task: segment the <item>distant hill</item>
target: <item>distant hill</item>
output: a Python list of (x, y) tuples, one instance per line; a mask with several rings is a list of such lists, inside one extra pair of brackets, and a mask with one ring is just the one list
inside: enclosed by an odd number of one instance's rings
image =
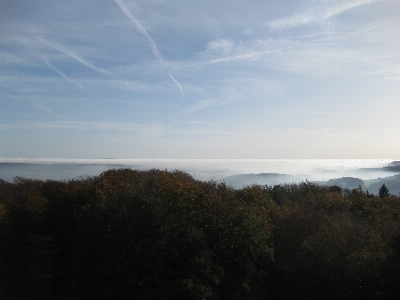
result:
[(396, 165), (394, 165), (383, 167), (382, 170), (390, 172), (400, 173), (400, 164)]
[(343, 177), (341, 178), (331, 179), (323, 183), (325, 185), (331, 186), (336, 185), (341, 187), (344, 189), (346, 188), (351, 189), (358, 188), (360, 185), (363, 189), (365, 186), (365, 182), (362, 180), (358, 178), (350, 177)]
[(383, 167), (373, 168), (363, 168), (357, 169), (360, 171), (373, 172), (377, 172), (382, 171), (396, 173), (400, 173), (400, 161), (393, 161), (388, 165)]
[[(327, 181), (315, 181), (316, 184), (328, 186), (340, 186), (341, 188), (350, 190), (361, 187), (362, 190), (377, 195), (382, 185), (385, 184), (391, 194), (397, 196), (400, 192), (400, 174), (387, 177), (368, 180), (363, 180), (359, 178), (351, 177), (334, 178)], [(238, 189), (255, 184), (272, 186), (275, 185), (289, 183), (297, 183), (305, 180), (300, 176), (294, 176), (285, 174), (273, 173), (260, 173), (258, 174), (237, 174), (223, 178), (221, 181), (225, 182), (228, 185)]]
[(348, 177), (337, 178), (322, 182), (316, 182), (319, 184), (329, 186), (335, 185), (352, 190), (361, 186), (363, 191), (368, 191), (369, 193), (377, 195), (379, 192), (379, 190), (384, 183), (389, 190), (392, 195), (399, 195), (400, 191), (400, 174), (383, 178), (379, 178), (368, 180), (362, 180), (358, 178)]
[(369, 185), (366, 188), (369, 192), (374, 194), (378, 194), (379, 190), (384, 183), (387, 188), (392, 195), (398, 196), (400, 192), (400, 174), (398, 174), (393, 176), (382, 178), (380, 178), (368, 181)]
[(276, 185), (285, 183), (289, 183), (300, 182), (303, 180), (301, 177), (284, 174), (274, 173), (260, 173), (258, 174), (237, 174), (223, 178), (222, 181), (226, 183), (226, 184), (235, 188), (242, 188), (247, 185), (257, 184), (262, 185)]

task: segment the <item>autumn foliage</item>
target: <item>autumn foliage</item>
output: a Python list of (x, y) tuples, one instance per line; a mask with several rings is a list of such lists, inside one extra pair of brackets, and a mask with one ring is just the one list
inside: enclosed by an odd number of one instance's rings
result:
[(18, 299), (18, 284), (24, 281), (27, 275), (23, 268), (17, 272), (10, 271), (18, 264), (17, 252), (23, 248), (27, 237), (33, 234), (49, 234), (59, 250), (54, 266), (52, 295), (56, 299), (376, 299), (395, 299), (399, 297), (400, 243), (400, 198), (393, 196), (371, 197), (357, 189), (344, 196), (339, 187), (325, 187), (306, 182), (300, 184), (268, 186), (250, 186), (240, 189), (234, 189), (222, 183), (199, 181), (180, 171), (169, 172), (157, 170), (141, 171), (121, 169), (107, 171), (96, 177), (65, 182), (28, 180), (17, 178), (14, 183), (0, 182), (0, 237), (1, 299)]

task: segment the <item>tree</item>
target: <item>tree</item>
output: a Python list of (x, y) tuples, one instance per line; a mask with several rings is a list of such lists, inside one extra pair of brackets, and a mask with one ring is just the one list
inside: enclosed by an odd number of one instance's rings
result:
[(379, 194), (380, 198), (384, 198), (390, 195), (389, 191), (385, 185), (384, 183), (381, 188), (379, 190)]

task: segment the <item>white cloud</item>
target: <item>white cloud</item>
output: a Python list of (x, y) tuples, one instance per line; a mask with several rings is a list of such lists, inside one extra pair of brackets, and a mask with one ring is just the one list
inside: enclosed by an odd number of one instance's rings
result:
[(218, 40), (212, 41), (208, 43), (208, 47), (207, 51), (211, 53), (220, 53), (225, 54), (225, 55), (230, 53), (234, 44), (232, 40), (226, 39), (220, 39)]
[(252, 61), (259, 61), (263, 58), (266, 58), (275, 54), (280, 53), (291, 48), (293, 46), (279, 40), (267, 39), (255, 39), (247, 42), (235, 43), (225, 40), (219, 40), (208, 42), (208, 48), (199, 55), (205, 59), (203, 64), (216, 64), (229, 62)]
[(360, 6), (368, 4), (375, 2), (384, 1), (382, 0), (355, 0), (351, 1), (345, 0), (339, 0), (335, 1), (324, 2), (328, 5), (324, 6), (322, 1), (317, 7), (314, 7), (315, 3), (308, 11), (298, 14), (295, 14), (289, 17), (278, 19), (268, 23), (269, 27), (274, 30), (278, 30), (286, 28), (296, 27), (296, 26), (313, 22), (321, 20), (325, 20), (349, 10), (354, 8)]
[[(206, 62), (209, 64), (215, 64), (229, 62), (236, 61), (255, 60), (256, 60), (262, 56), (274, 52), (273, 50), (266, 50), (264, 51), (252, 52), (248, 53), (225, 57), (213, 59), (212, 59)], [(278, 49), (274, 51), (277, 51), (281, 49)]]

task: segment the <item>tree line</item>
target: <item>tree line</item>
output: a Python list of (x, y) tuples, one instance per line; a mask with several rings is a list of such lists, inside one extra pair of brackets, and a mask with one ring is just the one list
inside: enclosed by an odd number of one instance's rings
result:
[(58, 249), (53, 265), (51, 294), (54, 299), (327, 299), (399, 299), (400, 293), (400, 198), (390, 194), (386, 187), (376, 196), (356, 189), (344, 194), (339, 186), (321, 186), (308, 182), (270, 186), (253, 185), (238, 189), (213, 181), (200, 181), (183, 172), (154, 170), (142, 171), (121, 169), (106, 171), (99, 176), (69, 181), (46, 181), (17, 178), (11, 183), (0, 180), (0, 299), (22, 299), (21, 287), (29, 275), (19, 255), (28, 246), (27, 242), (32, 235), (49, 235)]

